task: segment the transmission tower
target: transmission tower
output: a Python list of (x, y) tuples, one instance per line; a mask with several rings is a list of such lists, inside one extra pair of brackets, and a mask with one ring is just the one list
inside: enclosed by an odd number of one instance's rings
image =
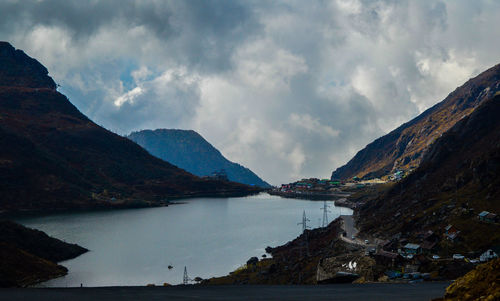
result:
[(184, 270), (183, 281), (183, 285), (187, 285), (189, 281), (189, 278), (187, 272), (187, 267), (185, 266)]
[(304, 233), (307, 228), (308, 228), (307, 224), (310, 220), (306, 217), (305, 210), (303, 212), (302, 222), (301, 223), (297, 223), (297, 225), (302, 225), (302, 229)]
[(323, 210), (323, 214), (322, 227), (326, 227), (328, 224), (328, 217), (327, 213), (329, 212), (331, 212), (327, 209), (331, 206), (327, 205), (326, 201), (324, 201), (323, 207), (319, 209)]
[[(297, 224), (302, 226), (304, 241), (304, 246), (306, 250), (306, 254), (309, 255), (308, 239), (307, 235), (307, 231), (306, 231), (309, 227), (307, 226), (307, 222), (310, 221), (306, 216), (305, 211), (304, 209), (303, 213), (302, 222)], [(302, 258), (302, 247), (300, 250), (301, 255), (300, 255)]]

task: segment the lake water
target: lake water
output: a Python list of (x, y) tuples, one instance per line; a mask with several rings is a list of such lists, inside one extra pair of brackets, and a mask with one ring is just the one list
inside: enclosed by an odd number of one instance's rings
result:
[[(296, 224), (301, 221), (304, 209), (313, 229), (321, 224), (323, 202), (280, 198), (266, 194), (254, 196), (238, 198), (202, 198), (183, 200), (183, 204), (172, 205), (168, 207), (90, 212), (53, 215), (43, 217), (21, 218), (16, 220), (29, 227), (41, 230), (54, 237), (86, 247), (91, 251), (74, 259), (60, 263), (69, 269), (68, 275), (41, 284), (45, 286), (55, 287), (90, 286), (145, 285), (149, 283), (160, 285), (165, 282), (172, 284), (182, 283), (184, 267), (186, 265), (190, 279), (199, 276), (203, 278), (225, 275), (242, 265), (252, 256), (260, 257), (265, 251), (266, 246), (277, 246), (293, 239), (301, 233), (301, 225)], [(353, 214), (349, 208), (335, 207), (333, 202), (326, 202), (330, 205), (329, 221), (339, 216)], [(167, 269), (170, 264), (173, 268)]]

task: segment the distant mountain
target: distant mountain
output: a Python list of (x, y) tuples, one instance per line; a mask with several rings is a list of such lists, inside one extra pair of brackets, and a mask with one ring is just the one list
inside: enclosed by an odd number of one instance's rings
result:
[(145, 130), (132, 133), (127, 137), (147, 150), (153, 155), (190, 172), (198, 176), (209, 176), (213, 173), (222, 169), (226, 171), (228, 179), (232, 181), (249, 185), (254, 185), (265, 188), (270, 187), (270, 185), (264, 181), (249, 169), (228, 160), (214, 147), (200, 135), (196, 132), (192, 130), (164, 129), (159, 129), (155, 130)]
[(500, 214), (500, 91), (495, 96), (482, 102), (471, 114), (465, 116), (431, 145), (425, 154), (419, 167), (407, 177), (397, 183), (383, 195), (367, 203), (359, 211), (359, 226), (364, 233), (374, 233), (378, 236), (389, 238), (398, 232), (417, 241), (418, 232), (430, 230), (442, 234), (446, 225), (451, 224), (461, 232), (458, 241), (451, 246), (444, 240), (441, 246), (450, 252), (476, 252), (500, 244), (500, 233), (498, 223), (479, 222), (478, 214), (483, 211)]
[(332, 174), (331, 179), (347, 179), (356, 176), (360, 178), (371, 178), (384, 176), (399, 170), (406, 170), (413, 169), (419, 166), (422, 159), (434, 141), (463, 118), (467, 116), (485, 100), (491, 98), (500, 88), (500, 64), (470, 80), (450, 94), (441, 102), (430, 108), (414, 119), (402, 125), (388, 134), (377, 139), (360, 151), (345, 165), (335, 170)]
[(15, 50), (8, 42), (0, 42), (0, 211), (19, 210), (51, 210), (71, 208), (120, 207), (157, 205), (161, 200), (178, 197), (228, 195), (240, 195), (255, 192), (256, 189), (240, 184), (199, 178), (153, 156), (136, 144), (97, 125), (77, 110), (64, 95), (56, 91), (56, 84), (48, 75), (47, 69), (20, 50)]

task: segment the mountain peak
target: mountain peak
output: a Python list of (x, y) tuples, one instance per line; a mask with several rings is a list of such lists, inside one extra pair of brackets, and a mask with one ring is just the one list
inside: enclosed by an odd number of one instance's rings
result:
[(4, 41), (0, 41), (0, 67), (0, 86), (31, 88), (45, 88), (55, 90), (56, 88), (56, 84), (50, 76), (48, 76), (48, 71), (41, 63), (25, 54), (22, 50), (16, 49), (9, 43)]
[(497, 64), (468, 81), (451, 93), (444, 99), (415, 118), (369, 144), (361, 150), (345, 165), (336, 169), (332, 174), (331, 179), (346, 179), (356, 176), (360, 178), (371, 178), (387, 176), (398, 171), (409, 171), (418, 167), (425, 154), (434, 141), (463, 118), (473, 112), (481, 103), (490, 98), (500, 89), (500, 64)]

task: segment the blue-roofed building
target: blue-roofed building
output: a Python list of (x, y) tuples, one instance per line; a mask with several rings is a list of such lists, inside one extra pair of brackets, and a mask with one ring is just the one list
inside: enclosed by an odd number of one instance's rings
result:
[(407, 243), (403, 248), (404, 252), (407, 254), (411, 254), (415, 255), (423, 253), (422, 252), (421, 246), (419, 244)]

